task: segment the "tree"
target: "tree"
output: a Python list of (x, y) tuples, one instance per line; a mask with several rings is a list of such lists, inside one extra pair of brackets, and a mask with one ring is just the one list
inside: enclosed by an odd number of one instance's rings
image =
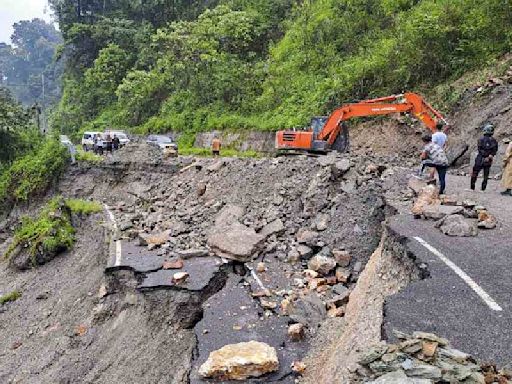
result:
[(12, 91), (16, 98), (25, 104), (43, 103), (43, 80), (45, 88), (45, 104), (50, 105), (56, 102), (60, 96), (59, 79), (63, 68), (53, 60), (57, 46), (62, 42), (60, 35), (53, 26), (39, 19), (34, 19), (30, 21), (21, 21), (14, 24), (14, 32), (11, 37), (12, 45), (0, 44), (0, 70), (1, 82)]

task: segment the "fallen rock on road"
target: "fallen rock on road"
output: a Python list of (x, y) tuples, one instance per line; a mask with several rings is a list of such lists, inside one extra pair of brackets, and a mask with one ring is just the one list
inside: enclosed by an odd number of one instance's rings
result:
[(252, 377), (258, 377), (279, 369), (279, 363), (276, 350), (265, 343), (254, 341), (227, 345), (218, 350), (211, 352), (207, 360), (199, 369), (199, 374), (204, 378), (212, 378), (222, 380), (245, 380)]

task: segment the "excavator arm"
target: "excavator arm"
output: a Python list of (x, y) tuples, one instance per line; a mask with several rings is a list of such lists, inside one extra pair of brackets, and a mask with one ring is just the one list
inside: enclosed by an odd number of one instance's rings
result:
[(330, 149), (333, 145), (343, 129), (342, 122), (355, 117), (359, 117), (385, 115), (395, 113), (409, 113), (425, 124), (430, 130), (434, 132), (437, 121), (443, 121), (446, 125), (447, 123), (443, 116), (431, 106), (419, 95), (412, 93), (400, 94), (376, 99), (366, 100), (356, 103), (345, 105), (333, 111), (326, 121), (321, 131), (317, 133), (313, 131), (300, 132), (288, 131), (278, 131), (276, 137), (276, 145), (277, 149), (304, 149), (310, 151), (318, 150), (322, 151)]

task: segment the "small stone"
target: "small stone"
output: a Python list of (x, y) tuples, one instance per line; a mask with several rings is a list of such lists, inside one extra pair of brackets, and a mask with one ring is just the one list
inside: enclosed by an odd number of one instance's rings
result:
[(348, 251), (342, 250), (333, 250), (332, 253), (338, 265), (342, 267), (348, 267), (350, 264), (351, 260), (351, 256)]
[(345, 314), (345, 307), (333, 307), (329, 309), (327, 313), (327, 316), (331, 318), (339, 317), (343, 317)]
[(75, 336), (79, 336), (79, 337), (83, 336), (87, 333), (87, 329), (88, 330), (86, 325), (81, 324), (76, 327), (74, 332)]
[(359, 359), (359, 363), (362, 365), (367, 365), (379, 359), (386, 353), (387, 349), (386, 345), (380, 344), (371, 347), (362, 354)]
[(176, 259), (174, 260), (168, 261), (164, 261), (162, 267), (164, 270), (175, 269), (179, 269), (183, 268), (184, 264), (183, 260), (181, 259)]
[(227, 345), (218, 350), (211, 352), (207, 360), (199, 369), (199, 375), (204, 378), (211, 378), (221, 380), (246, 380), (252, 377), (258, 377), (270, 372), (278, 371), (279, 363), (276, 350), (267, 344), (255, 341)]
[(105, 284), (102, 284), (99, 289), (98, 296), (100, 298), (101, 298), (105, 297), (108, 293), (108, 292), (107, 288)]
[(287, 261), (291, 263), (295, 263), (301, 260), (300, 254), (297, 249), (292, 249), (288, 252), (287, 257)]
[(185, 272), (179, 272), (174, 274), (172, 279), (175, 284), (180, 284), (185, 282), (189, 276), (189, 273)]
[(308, 268), (317, 272), (323, 275), (327, 274), (336, 267), (336, 262), (333, 258), (321, 255), (317, 255), (310, 259), (308, 263)]
[(301, 258), (305, 259), (307, 258), (313, 254), (313, 250), (309, 247), (305, 245), (299, 245), (297, 248), (298, 253), (300, 254)]
[(204, 249), (200, 249), (198, 248), (196, 249), (179, 250), (175, 252), (177, 255), (184, 259), (188, 259), (196, 257), (205, 257), (209, 255), (209, 254), (208, 250)]
[(297, 233), (296, 237), (298, 242), (301, 243), (311, 245), (315, 245), (316, 241), (318, 238), (318, 232), (309, 230), (310, 229), (301, 228)]
[(303, 339), (305, 335), (305, 332), (304, 325), (300, 323), (295, 323), (297, 324), (293, 324), (288, 327), (288, 334), (289, 338), (293, 341), (299, 341)]
[(440, 345), (443, 346), (447, 346), (449, 341), (436, 335), (432, 333), (430, 333), (415, 331), (412, 336), (417, 339), (426, 340), (436, 342)]
[(327, 229), (330, 220), (330, 216), (327, 214), (319, 214), (315, 217), (314, 222), (314, 227), (319, 231), (323, 231)]
[(406, 353), (410, 354), (414, 354), (422, 350), (422, 344), (421, 340), (415, 339), (409, 339), (402, 342), (398, 345), (400, 349), (401, 350)]
[(259, 273), (262, 273), (266, 271), (267, 270), (266, 266), (264, 262), (258, 262), (256, 267), (256, 271)]
[(293, 363), (292, 361), (291, 367), (292, 371), (300, 375), (303, 375), (307, 367), (306, 364), (300, 361), (294, 361)]
[(207, 187), (206, 183), (199, 183), (197, 189), (196, 188), (196, 193), (197, 197), (200, 197), (204, 195), (206, 191)]
[(335, 275), (336, 277), (338, 282), (343, 283), (347, 283), (351, 275), (351, 271), (349, 269), (345, 268), (338, 267), (336, 270)]
[(422, 345), (422, 355), (428, 358), (432, 358), (435, 354), (438, 346), (437, 342), (427, 340), (423, 340)]
[(261, 306), (265, 309), (276, 309), (278, 305), (276, 302), (267, 300), (263, 298), (260, 298), (260, 302)]
[(319, 276), (318, 272), (315, 271), (311, 269), (305, 269), (303, 272), (303, 273), (305, 277), (313, 279), (318, 277)]
[(276, 219), (263, 227), (259, 233), (261, 235), (265, 237), (266, 238), (272, 235), (282, 233), (285, 229), (283, 222), (279, 219)]
[(480, 228), (487, 229), (492, 229), (496, 228), (497, 224), (497, 220), (494, 216), (489, 214), (486, 210), (480, 210), (482, 211), (478, 211), (478, 222), (477, 226)]
[(362, 266), (363, 268), (362, 262), (358, 261), (354, 264), (353, 271), (356, 273), (358, 273), (362, 271)]

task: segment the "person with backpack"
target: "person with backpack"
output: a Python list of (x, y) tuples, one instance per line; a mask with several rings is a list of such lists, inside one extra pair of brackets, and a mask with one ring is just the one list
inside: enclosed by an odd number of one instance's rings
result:
[(481, 186), (482, 191), (486, 191), (489, 176), (494, 157), (497, 153), (498, 149), (498, 141), (493, 137), (494, 133), (494, 127), (491, 123), (487, 123), (483, 129), (483, 136), (478, 141), (478, 153), (473, 168), (470, 183), (471, 190), (475, 190), (476, 182), (479, 174), (483, 169), (483, 178)]
[(420, 172), (420, 176), (422, 175), (425, 168), (428, 167), (436, 169), (438, 174), (439, 182), (439, 194), (444, 194), (446, 186), (446, 175), (449, 163), (446, 155), (443, 149), (438, 145), (432, 141), (432, 134), (425, 134), (422, 138), (423, 144), (424, 142), (424, 147), (421, 153), (422, 167)]

